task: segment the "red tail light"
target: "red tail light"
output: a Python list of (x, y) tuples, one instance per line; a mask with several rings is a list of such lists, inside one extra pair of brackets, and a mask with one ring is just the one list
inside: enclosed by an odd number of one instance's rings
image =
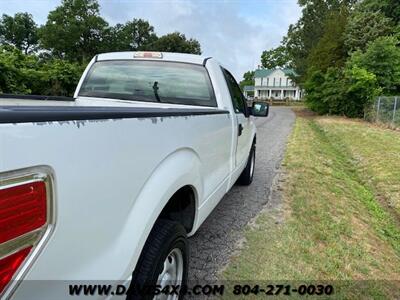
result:
[(21, 250), (4, 258), (0, 260), (0, 292), (2, 292), (5, 287), (9, 282), (14, 274), (20, 266), (29, 253), (32, 247), (28, 247)]
[[(20, 268), (24, 261), (29, 255), (31, 251), (41, 238), (44, 233), (48, 223), (48, 215), (46, 183), (40, 179), (35, 179), (33, 175), (33, 180), (23, 176), (20, 184), (15, 184), (16, 179), (6, 186), (0, 188), (0, 295)], [(5, 181), (0, 180), (2, 185)], [(31, 182), (26, 181), (31, 180)]]
[(37, 181), (0, 190), (0, 243), (7, 241), (38, 228), (42, 227), (46, 222), (46, 189), (44, 181)]

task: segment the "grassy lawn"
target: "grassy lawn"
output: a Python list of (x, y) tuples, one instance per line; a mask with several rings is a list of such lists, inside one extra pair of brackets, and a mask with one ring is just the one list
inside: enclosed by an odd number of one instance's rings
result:
[(362, 122), (350, 121), (337, 118), (320, 118), (318, 123), (330, 138), (336, 139), (340, 139), (343, 147), (349, 151), (359, 169), (363, 174), (362, 178), (367, 184), (373, 188), (376, 198), (394, 213), (399, 221), (400, 219), (400, 133), (389, 130), (383, 130), (372, 125), (367, 126)]
[(246, 241), (239, 254), (233, 258), (227, 269), (222, 273), (222, 278), (228, 280), (260, 281), (295, 280), (329, 280), (335, 288), (336, 294), (334, 298), (350, 298), (363, 296), (371, 299), (400, 297), (400, 133), (380, 128), (361, 122), (329, 117), (313, 117), (299, 113), (287, 149), (284, 162), (286, 176), (283, 185), (283, 207), (262, 212), (252, 225), (245, 232)]

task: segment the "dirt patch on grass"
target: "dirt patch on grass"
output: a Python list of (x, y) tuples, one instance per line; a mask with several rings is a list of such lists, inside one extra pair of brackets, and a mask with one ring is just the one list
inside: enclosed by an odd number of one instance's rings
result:
[(305, 107), (298, 107), (296, 108), (292, 108), (297, 117), (310, 118), (314, 118), (318, 116), (315, 112), (312, 111)]

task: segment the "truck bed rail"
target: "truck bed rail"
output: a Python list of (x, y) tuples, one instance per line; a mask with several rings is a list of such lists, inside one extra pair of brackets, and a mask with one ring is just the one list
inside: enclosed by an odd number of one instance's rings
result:
[(36, 100), (47, 101), (45, 100), (52, 101), (72, 101), (76, 100), (72, 97), (60, 96), (53, 96), (37, 95), (33, 95), (13, 94), (0, 94), (0, 99), (15, 99), (32, 100)]
[(0, 124), (5, 123), (47, 122), (52, 121), (92, 120), (109, 119), (136, 118), (174, 117), (185, 116), (206, 115), (225, 114), (229, 114), (228, 110), (198, 108), (200, 109), (178, 108), (150, 108), (128, 107), (114, 107), (76, 106), (72, 107), (66, 106), (0, 106)]

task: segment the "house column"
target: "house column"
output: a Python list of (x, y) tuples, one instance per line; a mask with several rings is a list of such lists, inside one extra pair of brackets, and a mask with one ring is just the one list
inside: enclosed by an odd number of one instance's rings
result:
[(280, 94), (280, 98), (282, 101), (283, 97), (283, 92), (284, 90), (282, 89)]

